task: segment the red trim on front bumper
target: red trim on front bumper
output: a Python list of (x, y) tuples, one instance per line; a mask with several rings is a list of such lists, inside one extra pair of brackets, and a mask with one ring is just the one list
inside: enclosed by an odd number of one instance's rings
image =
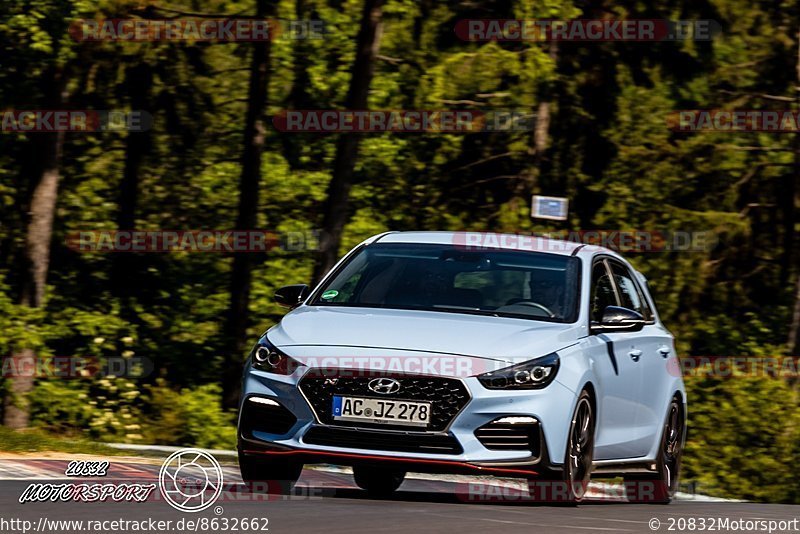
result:
[(475, 465), (467, 462), (452, 461), (425, 459), (401, 458), (367, 454), (356, 454), (321, 451), (297, 450), (242, 450), (242, 454), (285, 455), (305, 455), (310, 456), (335, 457), (387, 461), (394, 462), (403, 462), (413, 464), (432, 464), (465, 467), (478, 471), (483, 472), (489, 471), (494, 472), (530, 476), (539, 474), (537, 471)]

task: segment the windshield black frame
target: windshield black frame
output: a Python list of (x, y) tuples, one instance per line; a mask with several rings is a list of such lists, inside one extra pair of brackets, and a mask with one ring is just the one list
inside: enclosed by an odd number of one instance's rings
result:
[(498, 252), (524, 255), (547, 256), (550, 262), (555, 257), (563, 261), (566, 268), (572, 270), (573, 288), (565, 288), (570, 294), (565, 295), (565, 312), (563, 317), (536, 316), (525, 313), (500, 312), (493, 310), (481, 310), (447, 307), (438, 307), (410, 305), (334, 302), (323, 300), (322, 296), (347, 268), (368, 250), (411, 247), (458, 251), (466, 247), (456, 245), (427, 243), (373, 243), (367, 245), (363, 245), (352, 251), (340, 265), (326, 279), (325, 283), (317, 287), (305, 304), (312, 306), (328, 306), (335, 307), (407, 310), (452, 313), (522, 319), (564, 324), (571, 324), (578, 321), (580, 310), (582, 278), (582, 262), (578, 257), (541, 252), (510, 249), (482, 249), (477, 252), (487, 253)]

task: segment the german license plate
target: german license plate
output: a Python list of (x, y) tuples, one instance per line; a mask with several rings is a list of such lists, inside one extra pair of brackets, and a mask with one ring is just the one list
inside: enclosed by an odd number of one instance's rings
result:
[(431, 414), (431, 403), (354, 397), (333, 396), (333, 416), (335, 420), (346, 421), (401, 425), (420, 427), (428, 426)]

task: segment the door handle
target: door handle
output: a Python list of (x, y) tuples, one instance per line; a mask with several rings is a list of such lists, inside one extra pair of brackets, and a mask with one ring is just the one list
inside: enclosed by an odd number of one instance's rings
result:
[(642, 351), (638, 349), (634, 349), (629, 352), (629, 355), (634, 362), (638, 362), (642, 354)]
[(660, 353), (663, 358), (667, 358), (669, 355), (671, 351), (670, 347), (666, 346), (661, 346), (658, 350), (659, 354)]

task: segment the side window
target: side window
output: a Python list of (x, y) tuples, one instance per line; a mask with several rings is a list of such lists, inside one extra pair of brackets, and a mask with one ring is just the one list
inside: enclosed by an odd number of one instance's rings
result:
[(644, 282), (641, 278), (637, 277), (637, 285), (642, 302), (643, 308), (644, 313), (643, 314), (647, 321), (654, 321), (654, 314), (651, 307), (650, 302), (648, 299), (649, 289), (648, 285), (645, 280)]
[(611, 268), (619, 294), (620, 302), (621, 306), (635, 311), (646, 317), (645, 309), (640, 291), (632, 276), (627, 268), (618, 262), (610, 261)]
[(592, 274), (591, 305), (590, 315), (591, 321), (600, 323), (603, 312), (607, 306), (614, 306), (618, 305), (614, 291), (613, 285), (606, 269), (604, 261), (598, 261), (593, 265)]

